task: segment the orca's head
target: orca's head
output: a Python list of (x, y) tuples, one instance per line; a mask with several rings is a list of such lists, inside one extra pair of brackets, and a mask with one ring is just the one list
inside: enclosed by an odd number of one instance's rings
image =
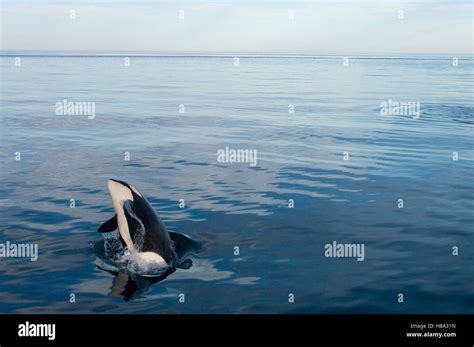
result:
[(125, 182), (118, 180), (113, 179), (109, 179), (108, 184), (108, 189), (112, 199), (112, 203), (117, 202), (124, 201), (128, 200), (133, 201), (143, 198), (141, 194), (137, 189)]

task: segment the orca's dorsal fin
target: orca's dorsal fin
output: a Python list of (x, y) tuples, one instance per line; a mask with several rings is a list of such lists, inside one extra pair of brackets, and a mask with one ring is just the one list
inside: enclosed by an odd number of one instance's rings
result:
[(107, 232), (111, 232), (117, 229), (118, 228), (117, 215), (114, 215), (112, 218), (105, 222), (99, 227), (98, 232), (101, 233)]

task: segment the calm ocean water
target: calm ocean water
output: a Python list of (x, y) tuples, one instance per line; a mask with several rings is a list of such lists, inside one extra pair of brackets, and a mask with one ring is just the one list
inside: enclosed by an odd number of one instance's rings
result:
[[(124, 66), (124, 57), (21, 57), (21, 66), (15, 66), (15, 56), (1, 56), (0, 241), (38, 243), (39, 260), (0, 258), (0, 312), (21, 313), (474, 313), (473, 216), (474, 187), (473, 174), (473, 59), (460, 57), (459, 66), (452, 65), (452, 57), (424, 56), (391, 59), (365, 56), (351, 58), (347, 67), (341, 57), (241, 57), (237, 67), (232, 57), (131, 57), (131, 66)], [(110, 176), (135, 185), (148, 199), (170, 230), (186, 234), (200, 243), (203, 249), (190, 255), (194, 265), (188, 270), (180, 269), (158, 283), (135, 276), (109, 274), (97, 268), (94, 244), (103, 237), (95, 230), (114, 214), (105, 184)], [(365, 244), (365, 260), (324, 257), (324, 246), (332, 242)], [(216, 152), (224, 147), (258, 150), (257, 167), (242, 163), (218, 163)], [(96, 102), (96, 117), (55, 115), (55, 104), (63, 100)], [(380, 115), (380, 104), (387, 100), (420, 102), (421, 117)], [(288, 303), (288, 293), (294, 293), (295, 303)], [(185, 303), (178, 302), (180, 292), (185, 294)], [(399, 292), (404, 294), (404, 303), (397, 302)], [(76, 295), (76, 303), (69, 302), (71, 292)], [(76, 199), (76, 208), (70, 208), (70, 199)], [(403, 199), (404, 209), (398, 208), (398, 199)], [(21, 152), (21, 160), (15, 161), (15, 152)], [(124, 152), (130, 152), (130, 161), (124, 160)], [(289, 198), (294, 200), (294, 208), (288, 208)], [(459, 255), (453, 256), (453, 247), (458, 246)], [(180, 208), (179, 199), (185, 199), (185, 208)], [(343, 152), (349, 152), (349, 160), (343, 160)], [(131, 296), (124, 300), (124, 287)], [(294, 114), (289, 114), (289, 105), (294, 105)], [(453, 160), (453, 152), (458, 152), (459, 160)], [(234, 247), (239, 247), (240, 255), (234, 255)]]

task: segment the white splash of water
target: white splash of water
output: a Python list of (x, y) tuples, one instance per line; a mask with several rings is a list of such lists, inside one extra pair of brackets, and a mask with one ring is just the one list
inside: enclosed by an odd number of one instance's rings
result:
[(117, 272), (126, 272), (132, 274), (138, 274), (142, 276), (158, 276), (163, 274), (169, 270), (170, 268), (160, 256), (150, 252), (140, 253), (135, 250), (129, 250), (123, 247), (120, 241), (119, 234), (116, 232), (105, 237), (104, 242), (104, 256), (102, 261), (115, 268)]

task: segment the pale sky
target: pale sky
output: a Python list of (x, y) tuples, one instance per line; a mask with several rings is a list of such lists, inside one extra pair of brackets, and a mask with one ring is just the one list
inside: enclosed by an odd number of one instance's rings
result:
[[(408, 1), (358, 0), (334, 1), (329, 0), (297, 1), (263, 0), (245, 1), (104, 1), (21, 1), (1, 0), (1, 50), (133, 51), (178, 52), (246, 52), (307, 54), (348, 53), (414, 53), (473, 54), (473, 6), (471, 0), (424, 0)], [(71, 19), (71, 9), (75, 14), (75, 18)]]

